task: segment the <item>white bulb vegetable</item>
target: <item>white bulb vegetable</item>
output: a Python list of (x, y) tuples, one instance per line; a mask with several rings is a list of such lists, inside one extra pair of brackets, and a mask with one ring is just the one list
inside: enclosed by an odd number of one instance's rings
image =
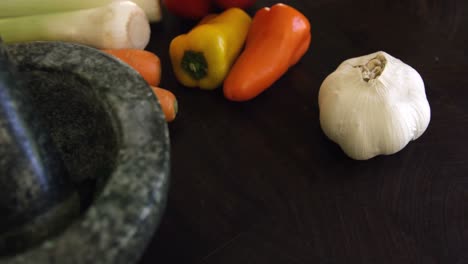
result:
[(386, 155), (393, 154), (401, 150), (411, 141), (421, 136), (428, 127), (430, 120), (430, 107), (426, 96), (424, 83), (418, 72), (408, 65), (388, 54), (382, 51), (346, 60), (322, 82), (319, 92), (320, 126), (327, 137), (339, 145), (349, 157), (359, 160), (366, 160), (381, 154)]

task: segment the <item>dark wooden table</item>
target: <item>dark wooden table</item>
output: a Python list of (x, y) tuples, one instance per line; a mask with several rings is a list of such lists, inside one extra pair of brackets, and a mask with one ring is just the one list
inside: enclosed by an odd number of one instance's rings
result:
[[(173, 91), (179, 99), (180, 111), (177, 120), (169, 125), (172, 148), (172, 178), (166, 213), (159, 228), (139, 264), (168, 263), (246, 264), (353, 263), (385, 263), (468, 264), (468, 28), (467, 0), (388, 0), (376, 1), (316, 0), (311, 1), (283, 1), (302, 11), (311, 21), (313, 37), (311, 47), (299, 64), (294, 67), (269, 90), (254, 100), (246, 103), (232, 103), (223, 98), (221, 89), (211, 92), (185, 88), (177, 83), (171, 69), (168, 51), (169, 41), (194, 25), (166, 13), (163, 22), (153, 25), (153, 36), (148, 48), (160, 55), (163, 63), (163, 86)], [(326, 138), (319, 125), (318, 93), (321, 82), (345, 59), (378, 51), (383, 50), (414, 67), (423, 77), (432, 113), (429, 129), (417, 140), (395, 155), (378, 157), (367, 161), (354, 161), (345, 156), (338, 146)], [(261, 7), (271, 5), (276, 2), (259, 0), (250, 13)]]

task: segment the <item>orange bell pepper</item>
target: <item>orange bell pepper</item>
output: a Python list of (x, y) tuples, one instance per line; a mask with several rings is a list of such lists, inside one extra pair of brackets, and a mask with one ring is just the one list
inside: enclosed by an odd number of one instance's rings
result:
[(248, 33), (244, 50), (240, 55), (232, 67), (224, 82), (223, 92), (226, 98), (233, 101), (247, 101), (257, 96), (269, 87), (288, 71), (289, 68), (298, 62), (309, 48), (311, 40), (310, 22), (302, 13), (290, 6), (281, 3), (275, 5), (270, 8), (266, 7), (259, 10), (255, 15)]

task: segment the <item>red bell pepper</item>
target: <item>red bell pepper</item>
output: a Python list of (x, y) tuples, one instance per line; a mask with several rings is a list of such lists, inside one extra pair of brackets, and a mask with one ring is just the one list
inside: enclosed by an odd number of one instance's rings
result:
[(165, 5), (169, 12), (177, 16), (189, 19), (199, 19), (204, 17), (210, 13), (214, 4), (223, 9), (226, 9), (234, 7), (245, 9), (253, 5), (256, 0), (163, 0), (163, 4)]
[(191, 19), (198, 19), (203, 17), (210, 13), (211, 9), (212, 0), (163, 0), (164, 5), (165, 5), (169, 12), (173, 13), (173, 14), (184, 18)]
[(232, 7), (236, 7), (244, 9), (249, 7), (253, 5), (254, 4), (256, 0), (214, 0), (215, 3), (220, 7), (224, 9), (227, 9)]

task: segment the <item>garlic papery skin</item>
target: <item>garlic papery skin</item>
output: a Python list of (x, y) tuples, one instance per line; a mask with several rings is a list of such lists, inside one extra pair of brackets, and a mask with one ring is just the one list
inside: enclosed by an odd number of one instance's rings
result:
[(421, 136), (428, 127), (430, 120), (430, 107), (426, 96), (424, 82), (417, 71), (400, 60), (382, 51), (347, 60), (341, 63), (335, 71), (325, 78), (320, 88), (318, 101), (320, 113), (320, 124), (323, 131), (328, 138), (339, 145), (348, 156), (357, 160), (366, 160), (376, 156), (393, 154), (401, 150), (411, 141)]

